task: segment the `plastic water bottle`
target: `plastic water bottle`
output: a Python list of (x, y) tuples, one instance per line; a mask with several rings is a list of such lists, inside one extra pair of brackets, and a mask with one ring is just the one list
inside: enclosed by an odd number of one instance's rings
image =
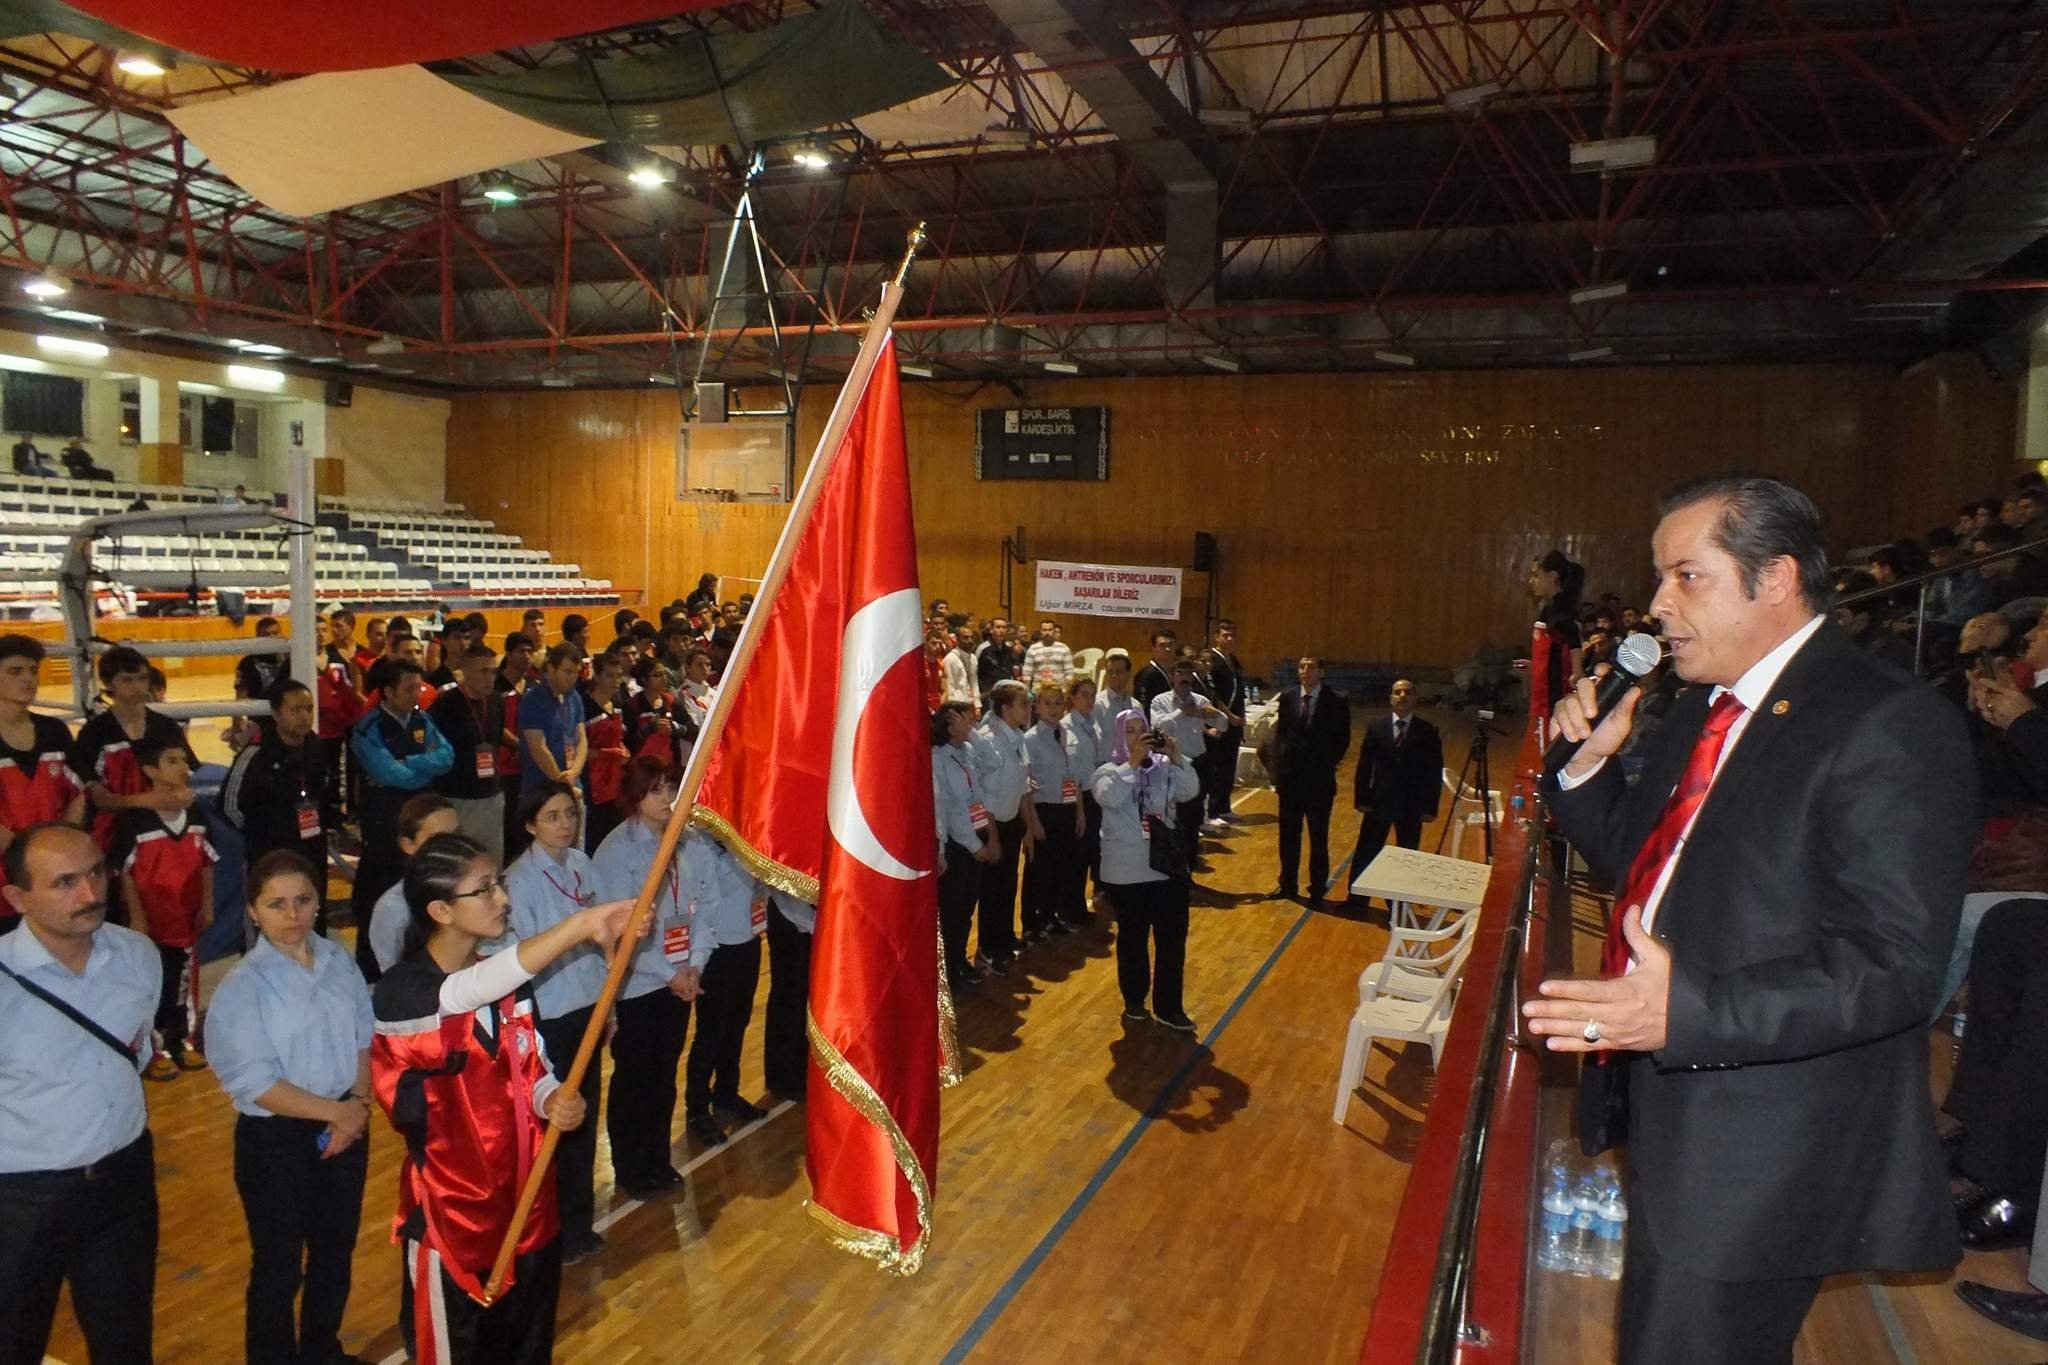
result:
[(1567, 1246), (1575, 1273), (1584, 1275), (1594, 1273), (1598, 1227), (1603, 1194), (1598, 1177), (1589, 1171), (1580, 1177), (1571, 1191), (1572, 1212)]
[(1616, 1281), (1622, 1276), (1628, 1211), (1618, 1178), (1609, 1173), (1603, 1193), (1596, 1230), (1596, 1250), (1592, 1270), (1597, 1277)]
[(1562, 1142), (1552, 1143), (1542, 1191), (1541, 1217), (1538, 1247), (1538, 1263), (1543, 1269), (1570, 1274), (1575, 1269), (1569, 1250), (1570, 1226), (1574, 1210), (1571, 1187), (1572, 1172), (1570, 1161)]

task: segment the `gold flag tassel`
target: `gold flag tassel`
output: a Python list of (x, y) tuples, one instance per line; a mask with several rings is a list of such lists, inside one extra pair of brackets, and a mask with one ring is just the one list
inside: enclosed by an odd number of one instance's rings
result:
[(957, 1019), (946, 971), (943, 938), (942, 934), (938, 937), (939, 965), (937, 981), (940, 1063), (939, 1072), (942, 1088), (950, 1088), (964, 1080), (957, 1037)]
[(816, 907), (820, 900), (820, 888), (817, 880), (772, 859), (761, 853), (720, 814), (699, 804), (691, 811), (690, 822), (713, 835), (757, 881)]

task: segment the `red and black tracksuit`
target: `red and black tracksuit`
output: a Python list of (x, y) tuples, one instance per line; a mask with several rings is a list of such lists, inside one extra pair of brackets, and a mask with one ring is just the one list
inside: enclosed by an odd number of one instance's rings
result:
[(196, 804), (174, 818), (144, 807), (120, 811), (108, 860), (133, 884), (147, 921), (147, 934), (157, 946), (163, 964), (163, 983), (155, 1023), (164, 1051), (176, 1054), (197, 1030), (199, 1009), (199, 962), (196, 950), (208, 870), (218, 859)]

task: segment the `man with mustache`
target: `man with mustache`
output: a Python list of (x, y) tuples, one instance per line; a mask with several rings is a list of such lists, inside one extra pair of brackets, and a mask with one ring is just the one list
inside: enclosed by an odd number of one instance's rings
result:
[(151, 1054), (150, 1030), (161, 985), (158, 952), (146, 936), (106, 922), (108, 889), (105, 856), (92, 836), (70, 825), (46, 823), (21, 831), (5, 851), (6, 899), (22, 922), (0, 941), (0, 1356), (41, 1360), (62, 1286), (67, 1282), (92, 1361), (140, 1364), (151, 1360), (153, 1290), (158, 1227), (155, 1170), (140, 1073)]

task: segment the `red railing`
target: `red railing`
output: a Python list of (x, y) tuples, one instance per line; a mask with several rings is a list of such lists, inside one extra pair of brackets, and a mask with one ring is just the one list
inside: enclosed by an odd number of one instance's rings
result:
[(1545, 885), (1537, 876), (1544, 831), (1537, 786), (1541, 774), (1544, 640), (1539, 628), (1531, 658), (1532, 715), (1519, 747), (1504, 820), (1496, 836), (1493, 869), (1436, 1077), (1436, 1088), (1393, 1231), (1361, 1360), (1369, 1365), (1463, 1361), (1463, 1365), (1512, 1365), (1522, 1359), (1528, 1274), (1540, 1056), (1518, 1045), (1517, 1008), (1542, 974), (1548, 917), (1528, 912)]

